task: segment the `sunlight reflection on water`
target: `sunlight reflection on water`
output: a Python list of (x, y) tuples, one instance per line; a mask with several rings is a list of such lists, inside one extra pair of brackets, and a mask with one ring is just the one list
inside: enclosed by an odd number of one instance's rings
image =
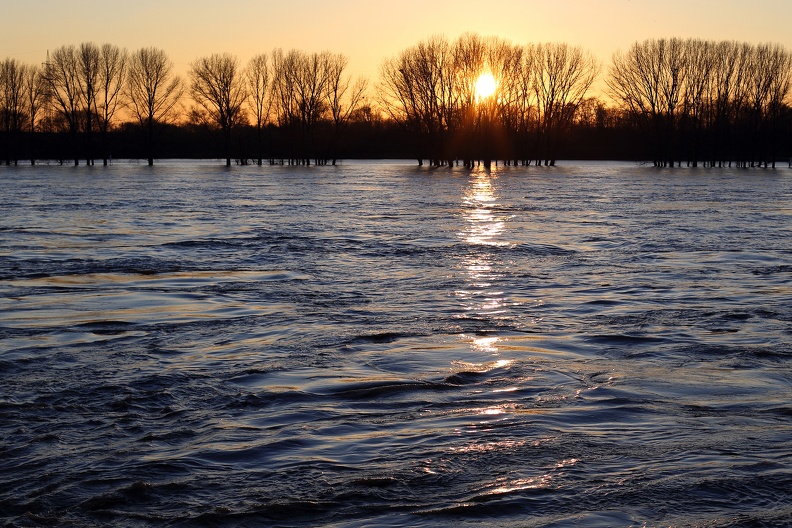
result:
[(466, 242), (473, 245), (508, 246), (509, 242), (498, 239), (504, 233), (507, 218), (497, 211), (498, 205), (498, 199), (494, 192), (492, 181), (496, 176), (489, 172), (482, 171), (473, 174), (468, 187), (465, 192), (463, 203), (466, 208), (465, 217), (467, 224), (465, 235)]

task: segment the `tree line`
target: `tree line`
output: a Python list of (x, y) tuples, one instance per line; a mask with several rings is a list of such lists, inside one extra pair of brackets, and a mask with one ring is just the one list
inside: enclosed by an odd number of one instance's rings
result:
[[(244, 68), (232, 54), (213, 54), (191, 62), (186, 81), (175, 74), (172, 62), (161, 48), (143, 48), (131, 53), (110, 44), (83, 43), (79, 46), (63, 46), (49, 53), (43, 65), (28, 65), (10, 58), (0, 63), (0, 112), (3, 156), (7, 164), (18, 163), (22, 150), (27, 151), (31, 164), (36, 162), (36, 141), (41, 134), (56, 135), (77, 166), (83, 158), (88, 165), (101, 158), (106, 166), (111, 155), (109, 136), (111, 129), (136, 123), (142, 138), (143, 156), (153, 165), (160, 135), (167, 126), (177, 122), (216, 129), (221, 134), (226, 165), (231, 165), (233, 131), (250, 120), (259, 133), (255, 159), (261, 164), (263, 159), (263, 130), (274, 122), (283, 137), (289, 163), (323, 163), (334, 156), (334, 145), (359, 104), (366, 86), (366, 81), (353, 82), (345, 72), (349, 61), (343, 55), (326, 52), (309, 54), (298, 50), (285, 52), (280, 49), (253, 57)], [(333, 130), (333, 142), (319, 154), (315, 133), (320, 125), (329, 125)], [(120, 123), (119, 114), (124, 114), (127, 121)]]
[[(433, 165), (450, 164), (460, 158), (466, 166), (482, 159), (486, 165), (496, 158), (508, 162), (556, 164), (559, 137), (572, 125), (575, 113), (598, 74), (599, 66), (593, 55), (579, 47), (557, 44), (516, 45), (499, 38), (466, 34), (451, 42), (439, 35), (405, 50), (383, 64), (381, 69), (380, 102), (389, 116), (410, 130), (415, 140), (419, 165), (425, 157)], [(475, 91), (481, 73), (491, 74), (497, 81), (494, 93), (482, 98)]]
[(626, 112), (633, 125), (646, 139), (654, 165), (664, 166), (705, 164), (711, 166), (735, 165), (740, 166), (774, 165), (781, 151), (788, 153), (791, 145), (789, 96), (792, 79), (792, 55), (778, 44), (753, 45), (731, 41), (711, 41), (673, 38), (648, 40), (633, 44), (628, 50), (614, 55), (606, 82), (612, 96)]
[[(183, 80), (163, 50), (149, 47), (130, 52), (110, 44), (65, 45), (48, 53), (42, 65), (30, 65), (11, 58), (0, 62), (0, 161), (9, 164), (47, 158), (92, 164), (99, 158), (107, 165), (114, 151), (148, 160), (184, 152), (196, 156), (210, 152), (230, 163), (334, 164), (343, 155), (375, 155), (382, 152), (435, 166), (459, 163), (553, 164), (563, 155), (649, 159), (660, 167), (686, 164), (768, 166), (791, 151), (792, 119), (789, 98), (792, 75), (792, 57), (781, 45), (707, 41), (696, 39), (649, 39), (614, 54), (603, 79), (606, 90), (597, 96), (590, 93), (602, 70), (596, 58), (583, 48), (562, 43), (516, 44), (503, 39), (467, 33), (454, 40), (435, 35), (383, 61), (376, 85), (347, 75), (348, 58), (341, 54), (278, 49), (252, 57), (244, 66), (233, 54), (214, 54), (193, 60)], [(485, 72), (496, 80), (491, 93), (481, 94), (476, 85)], [(167, 143), (175, 137), (198, 146), (177, 149)]]

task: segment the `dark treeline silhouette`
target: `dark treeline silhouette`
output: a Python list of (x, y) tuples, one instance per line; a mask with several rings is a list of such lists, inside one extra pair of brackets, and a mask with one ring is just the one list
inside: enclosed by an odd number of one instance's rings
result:
[[(145, 159), (151, 166), (156, 158), (221, 158), (227, 163), (332, 164), (343, 158), (412, 158), (432, 166), (484, 163), (555, 165), (557, 159), (614, 159), (651, 160), (656, 166), (697, 165), (775, 166), (775, 161), (792, 155), (792, 114), (788, 102), (792, 80), (792, 56), (779, 45), (675, 39), (646, 40), (614, 54), (604, 79), (605, 93), (597, 97), (590, 94), (601, 68), (590, 52), (562, 43), (518, 45), (499, 38), (465, 34), (453, 41), (436, 35), (385, 60), (371, 95), (366, 79), (354, 81), (346, 72), (348, 59), (342, 54), (276, 50), (254, 56), (245, 66), (227, 52), (198, 58), (190, 64), (185, 81), (176, 75), (165, 51), (146, 47), (130, 53), (111, 44), (82, 43), (52, 50), (41, 65), (28, 65), (14, 59), (0, 61), (0, 163), (17, 164), (22, 160), (50, 160), (108, 164), (112, 157)], [(495, 82), (486, 90), (480, 89), (483, 74)]]
[[(390, 117), (412, 132), (419, 164), (425, 159), (435, 166), (461, 159), (467, 166), (475, 160), (483, 160), (487, 165), (494, 159), (527, 164), (534, 160), (552, 166), (558, 156), (558, 143), (573, 123), (576, 110), (597, 76), (598, 66), (594, 56), (580, 48), (563, 44), (515, 45), (499, 38), (483, 38), (475, 34), (465, 34), (452, 43), (439, 35), (408, 49), (384, 63), (381, 70), (380, 101)], [(481, 73), (491, 74), (497, 81), (494, 92), (483, 97), (475, 91)]]
[(652, 161), (658, 166), (672, 166), (684, 162), (695, 167), (700, 162), (707, 165), (774, 166), (781, 152), (790, 153), (790, 110), (786, 103), (792, 79), (792, 56), (780, 46), (770, 44), (754, 45), (729, 41), (716, 42), (693, 39), (658, 39), (635, 43), (628, 51), (615, 53), (606, 82), (612, 96), (623, 108), (636, 128), (643, 134), (649, 147)]
[[(297, 50), (258, 55), (243, 69), (234, 55), (217, 53), (191, 62), (186, 83), (173, 73), (173, 64), (162, 49), (144, 48), (130, 54), (110, 44), (83, 43), (79, 46), (63, 46), (48, 54), (43, 65), (29, 66), (10, 58), (0, 63), (0, 154), (5, 164), (17, 164), (24, 155), (34, 164), (36, 159), (72, 159), (77, 166), (83, 158), (88, 165), (100, 157), (106, 165), (111, 156), (145, 158), (151, 166), (156, 157), (190, 156), (203, 157), (210, 155), (244, 163), (252, 158), (261, 164), (267, 150), (270, 163), (307, 164), (337, 162), (349, 123), (370, 121), (372, 107), (361, 108), (367, 81), (353, 82), (345, 72), (349, 61), (343, 55), (326, 52), (310, 54)], [(251, 120), (256, 130), (255, 148), (248, 139)], [(197, 145), (187, 146), (189, 135)]]

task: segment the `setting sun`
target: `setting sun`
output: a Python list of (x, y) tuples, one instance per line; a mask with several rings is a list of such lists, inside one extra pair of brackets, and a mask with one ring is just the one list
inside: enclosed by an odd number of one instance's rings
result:
[(487, 72), (480, 75), (476, 81), (475, 92), (477, 99), (484, 99), (490, 97), (495, 93), (497, 85), (496, 81), (492, 74)]

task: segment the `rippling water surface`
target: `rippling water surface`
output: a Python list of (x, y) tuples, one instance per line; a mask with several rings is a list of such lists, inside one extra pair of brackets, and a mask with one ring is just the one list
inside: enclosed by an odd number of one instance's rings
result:
[(556, 168), (496, 168), (492, 172), (417, 168), (406, 162), (350, 162), (338, 167), (218, 167), (205, 163), (170, 162), (153, 167), (0, 167), (0, 523), (15, 526), (433, 526), (486, 524), (500, 526), (777, 526), (792, 522), (792, 170), (677, 169), (661, 171), (632, 164), (570, 162)]

